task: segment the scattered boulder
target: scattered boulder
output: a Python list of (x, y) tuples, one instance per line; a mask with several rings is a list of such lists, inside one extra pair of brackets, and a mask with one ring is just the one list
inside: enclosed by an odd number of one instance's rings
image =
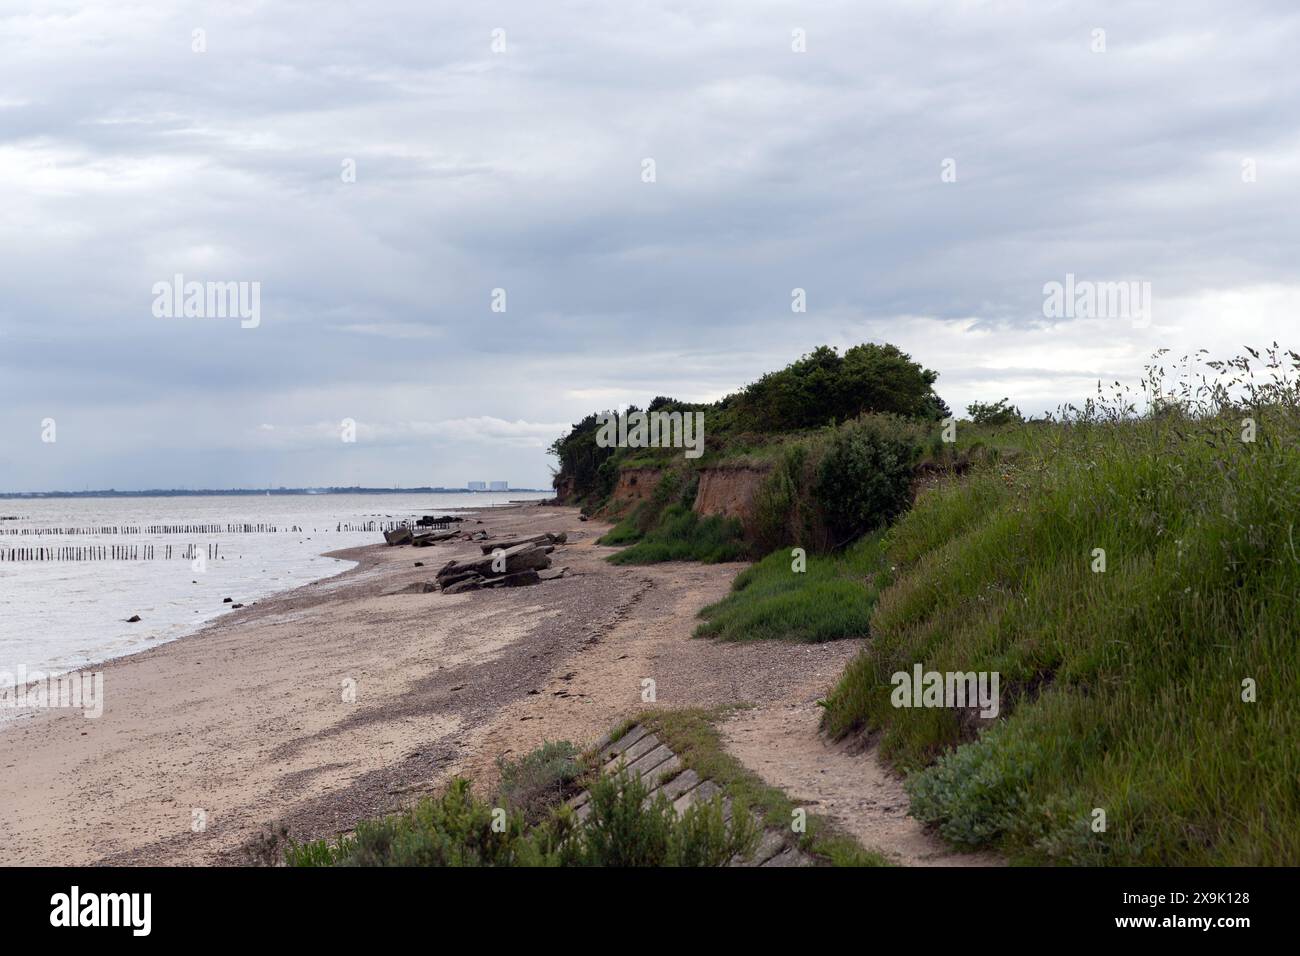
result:
[(141, 621), (141, 617), (138, 615), (132, 615), (130, 618), (126, 619), (126, 623), (136, 623)]
[(396, 546), (410, 543), (413, 539), (413, 533), (409, 527), (404, 527), (384, 532), (385, 541), (390, 546)]
[(233, 599), (229, 597), (225, 597), (227, 598), (224, 598), (222, 603), (229, 604), (229, 603), (233, 603)]
[(421, 561), (417, 561), (413, 563), (415, 567), (423, 567), (424, 563)]
[(565, 576), (569, 569), (567, 566), (556, 569), (549, 569), (538, 572), (539, 578), (543, 581), (554, 580)]

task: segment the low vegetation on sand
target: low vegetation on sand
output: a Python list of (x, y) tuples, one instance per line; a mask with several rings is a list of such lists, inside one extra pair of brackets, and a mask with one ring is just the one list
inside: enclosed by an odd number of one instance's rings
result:
[[(767, 786), (724, 750), (714, 724), (726, 711), (646, 711), (615, 729), (614, 741), (635, 723), (642, 723), (671, 747), (684, 766), (721, 788), (712, 800), (696, 803), (679, 816), (661, 791), (652, 798), (638, 775), (597, 772), (595, 754), (582, 755), (568, 742), (548, 743), (517, 761), (503, 761), (500, 788), (492, 802), (477, 797), (466, 779), (454, 779), (443, 791), (402, 812), (360, 823), (353, 834), (300, 844), (290, 841), (284, 855), (290, 866), (721, 866), (753, 854), (764, 828), (781, 832), (789, 845), (798, 847), (821, 862), (836, 865), (886, 865), (884, 858), (868, 852), (817, 815), (805, 814), (779, 790)], [(590, 814), (581, 822), (564, 801), (586, 788), (590, 794)]]
[[(652, 800), (638, 775), (589, 773), (572, 759), (571, 744), (549, 744), (504, 769), (503, 788), (494, 803), (475, 796), (468, 780), (454, 779), (440, 795), (424, 798), (411, 810), (360, 823), (352, 835), (288, 846), (285, 859), (290, 866), (719, 866), (753, 849), (758, 835), (752, 819), (742, 807), (725, 820), (721, 798), (694, 805), (679, 817), (662, 793)], [(558, 798), (575, 789), (580, 778), (589, 787), (591, 812), (583, 823)], [(543, 793), (553, 800), (543, 808)]]

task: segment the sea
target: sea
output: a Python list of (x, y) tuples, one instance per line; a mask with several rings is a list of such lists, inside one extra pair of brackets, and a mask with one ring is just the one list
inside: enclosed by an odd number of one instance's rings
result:
[[(0, 676), (37, 672), (50, 676), (130, 654), (188, 635), (240, 604), (247, 606), (266, 596), (338, 574), (356, 565), (322, 553), (383, 541), (382, 527), (427, 515), (461, 515), (517, 501), (546, 499), (545, 492), (238, 495), (31, 499), (0, 499)], [(15, 548), (53, 551), (59, 560), (8, 560)]]

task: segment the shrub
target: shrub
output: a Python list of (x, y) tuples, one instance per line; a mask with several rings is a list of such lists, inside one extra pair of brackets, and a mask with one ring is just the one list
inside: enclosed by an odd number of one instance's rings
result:
[(554, 807), (544, 821), (530, 826), (519, 811), (508, 813), (474, 797), (469, 782), (456, 778), (439, 797), (425, 798), (412, 810), (359, 824), (353, 836), (341, 836), (335, 844), (323, 840), (302, 844), (291, 843), (285, 857), (290, 866), (721, 866), (737, 854), (751, 853), (757, 840), (757, 826), (744, 807), (736, 806), (729, 821), (725, 819), (720, 795), (711, 802), (694, 805), (678, 818), (670, 802), (661, 793), (652, 802), (639, 776), (622, 773), (595, 778), (590, 786), (592, 812), (581, 825), (568, 807)]
[(619, 867), (654, 866), (722, 866), (737, 854), (752, 851), (757, 829), (744, 807), (734, 807), (730, 823), (724, 822), (721, 795), (710, 802), (693, 805), (679, 818), (663, 793), (648, 801), (648, 791), (638, 775), (618, 774), (595, 779), (590, 788), (591, 812), (569, 851), (569, 863), (588, 866)]
[(994, 403), (988, 403), (974, 402), (967, 406), (967, 411), (972, 422), (977, 425), (988, 425), (995, 426), (1015, 423), (1018, 424), (1024, 421), (1019, 409), (1008, 404), (1008, 399), (1004, 398)]
[(583, 771), (579, 751), (569, 741), (549, 742), (516, 761), (498, 760), (500, 779), (498, 793), (503, 805), (522, 812), (527, 822), (536, 823), (544, 817), (551, 806), (561, 801), (572, 783)]
[(504, 830), (494, 829), (493, 807), (473, 796), (468, 780), (455, 779), (439, 797), (426, 798), (410, 811), (359, 823), (353, 836), (341, 836), (333, 846), (322, 840), (302, 845), (291, 844), (285, 858), (293, 866), (504, 866), (542, 863), (536, 844), (527, 838), (524, 817), (517, 811), (506, 816)]
[(841, 428), (831, 439), (825, 454), (818, 465), (813, 494), (837, 543), (841, 545), (889, 522), (908, 507), (915, 464), (920, 454), (919, 433), (898, 419), (865, 417)]
[(848, 348), (842, 356), (832, 347), (821, 346), (780, 371), (768, 373), (729, 400), (729, 414), (738, 429), (765, 432), (796, 430), (845, 421), (866, 413), (884, 413), (938, 420), (948, 414), (947, 407), (932, 390), (938, 374), (923, 368), (895, 346), (868, 343)]
[(938, 824), (940, 833), (953, 844), (970, 849), (995, 843), (1006, 833), (1018, 827), (1026, 811), (1026, 785), (1037, 768), (1036, 751), (1032, 746), (1014, 741), (1010, 736), (989, 732), (975, 742), (965, 745), (940, 757), (933, 766), (909, 778), (905, 786), (911, 798), (911, 814), (924, 823)]
[(785, 450), (755, 494), (753, 523), (755, 543), (760, 552), (770, 551), (783, 545), (794, 543), (798, 538), (799, 502), (807, 458), (807, 449), (802, 445), (796, 445)]

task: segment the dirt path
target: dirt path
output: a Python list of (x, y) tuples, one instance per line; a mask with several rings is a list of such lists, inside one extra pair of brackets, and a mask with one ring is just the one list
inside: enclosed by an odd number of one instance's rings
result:
[[(524, 754), (547, 740), (569, 739), (579, 744), (591, 743), (638, 709), (649, 707), (709, 707), (741, 703), (761, 704), (785, 701), (801, 679), (833, 680), (858, 647), (856, 641), (815, 646), (768, 642), (736, 644), (693, 639), (698, 609), (725, 596), (742, 564), (708, 565), (673, 563), (632, 568), (614, 568), (602, 559), (617, 549), (600, 547), (589, 541), (571, 550), (586, 574), (620, 576), (625, 584), (626, 601), (610, 609), (578, 637), (577, 653), (560, 661), (534, 691), (502, 709), (496, 718), (470, 737), (465, 758), (454, 765), (454, 770), (488, 786), (496, 779), (495, 762), (499, 756)], [(583, 588), (581, 574), (555, 583), (576, 589)], [(652, 688), (653, 701), (642, 697)]]
[(898, 864), (913, 866), (998, 866), (998, 858), (989, 854), (963, 854), (954, 852), (907, 813), (909, 802), (900, 779), (886, 768), (873, 749), (855, 753), (846, 745), (829, 743), (817, 733), (821, 710), (815, 702), (826, 693), (829, 683), (819, 677), (810, 679), (783, 701), (742, 711), (723, 722), (720, 728), (727, 749), (769, 784), (784, 790), (792, 801), (834, 821), (866, 848), (880, 852)]

